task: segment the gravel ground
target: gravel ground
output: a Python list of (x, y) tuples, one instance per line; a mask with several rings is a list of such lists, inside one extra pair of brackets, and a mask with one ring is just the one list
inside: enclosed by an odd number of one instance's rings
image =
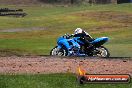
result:
[(40, 56), (32, 57), (19, 57), (14, 56), (10, 57), (0, 57), (0, 73), (3, 74), (24, 74), (39, 74), (56, 73), (77, 73), (79, 65), (84, 69), (86, 70), (88, 74), (130, 74), (132, 77), (132, 61), (131, 57), (130, 59), (120, 58), (122, 59), (110, 58), (102, 58), (84, 57), (86, 58), (80, 57), (54, 57), (44, 56), (38, 57)]

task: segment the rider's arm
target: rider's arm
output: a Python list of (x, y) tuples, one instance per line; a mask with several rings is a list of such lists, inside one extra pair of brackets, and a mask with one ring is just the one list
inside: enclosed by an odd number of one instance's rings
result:
[(93, 39), (90, 35), (90, 34), (84, 31), (84, 32), (86, 35), (86, 37), (90, 38), (88, 39)]

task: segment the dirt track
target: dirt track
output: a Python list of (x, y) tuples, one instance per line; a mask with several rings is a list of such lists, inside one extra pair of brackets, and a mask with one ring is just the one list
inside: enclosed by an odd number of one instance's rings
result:
[(11, 57), (0, 57), (0, 73), (5, 74), (12, 73), (10, 74), (19, 73), (17, 74), (26, 73), (36, 74), (41, 73), (43, 74), (48, 73), (77, 73), (77, 69), (79, 65), (82, 65), (80, 66), (88, 72), (86, 73), (93, 74), (124, 74), (128, 74), (132, 75), (132, 61), (131, 57), (130, 59), (121, 58), (123, 59), (112, 59), (96, 58), (84, 57), (86, 58), (78, 57), (73, 57), (69, 59), (68, 57), (62, 57), (64, 58), (56, 57), (19, 57), (13, 56)]

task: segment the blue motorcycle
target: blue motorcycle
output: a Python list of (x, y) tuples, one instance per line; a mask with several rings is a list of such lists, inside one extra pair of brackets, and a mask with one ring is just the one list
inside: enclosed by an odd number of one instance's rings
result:
[(103, 46), (102, 45), (107, 42), (109, 38), (107, 37), (102, 37), (94, 39), (95, 38), (93, 38), (89, 35), (91, 38), (90, 42), (89, 40), (90, 46), (86, 45), (85, 42), (82, 41), (81, 37), (71, 37), (71, 35), (65, 34), (65, 35), (58, 38), (57, 42), (57, 46), (56, 46), (51, 50), (50, 55), (57, 56), (96, 56), (105, 57), (109, 57), (110, 55), (109, 51), (108, 50), (108, 49)]

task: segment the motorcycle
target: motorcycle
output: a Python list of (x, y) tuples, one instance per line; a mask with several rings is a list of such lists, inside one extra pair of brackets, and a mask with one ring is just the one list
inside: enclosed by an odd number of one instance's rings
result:
[(72, 37), (71, 39), (71, 35), (65, 34), (65, 35), (58, 38), (57, 42), (57, 46), (56, 46), (50, 51), (50, 55), (57, 56), (94, 56), (105, 57), (109, 57), (110, 55), (110, 54), (107, 48), (106, 48), (102, 45), (107, 42), (110, 39), (107, 37), (102, 37), (94, 39), (95, 38), (93, 38), (89, 35), (91, 38), (90, 42), (89, 40), (90, 46), (86, 45), (85, 42), (82, 41), (81, 37)]

